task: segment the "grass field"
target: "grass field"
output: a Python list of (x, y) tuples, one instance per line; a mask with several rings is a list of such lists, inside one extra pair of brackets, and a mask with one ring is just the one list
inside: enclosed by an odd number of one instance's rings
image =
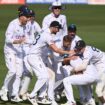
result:
[[(67, 21), (68, 25), (72, 23), (76, 24), (78, 29), (77, 34), (85, 40), (88, 44), (96, 46), (96, 47), (101, 49), (101, 50), (105, 51), (105, 44), (104, 46), (105, 40), (105, 6), (93, 5), (66, 5), (67, 10), (61, 12), (67, 16)], [(5, 77), (6, 71), (7, 73), (7, 68), (6, 68), (4, 59), (3, 50), (4, 43), (5, 37), (5, 31), (7, 27), (9, 22), (13, 19), (17, 17), (17, 9), (19, 5), (0, 5), (0, 39), (0, 88), (2, 87), (3, 81)], [(51, 12), (48, 9), (49, 5), (35, 4), (37, 5), (29, 5), (31, 9), (35, 10), (36, 14), (36, 18), (37, 22), (41, 25), (41, 23), (43, 19), (43, 17), (49, 13)], [(14, 105), (10, 103), (2, 103), (0, 100), (0, 105)], [(20, 103), (17, 105), (30, 105), (30, 103)], [(31, 84), (30, 89), (31, 90), (33, 86), (33, 81), (34, 83), (35, 78), (34, 78)], [(78, 97), (77, 90), (76, 89), (75, 96), (77, 99)], [(16, 105), (18, 104), (13, 104)]]

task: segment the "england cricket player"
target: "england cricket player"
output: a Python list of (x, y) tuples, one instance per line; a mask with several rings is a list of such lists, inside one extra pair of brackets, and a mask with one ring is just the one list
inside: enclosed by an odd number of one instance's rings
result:
[(76, 45), (77, 45), (76, 52), (83, 53), (84, 58), (83, 63), (84, 61), (83, 65), (80, 65), (80, 68), (85, 68), (89, 62), (93, 63), (98, 71), (100, 81), (99, 79), (99, 81), (96, 86), (96, 93), (99, 99), (103, 105), (105, 105), (105, 101), (104, 97), (103, 93), (104, 94), (105, 85), (104, 80), (105, 82), (105, 65), (104, 67), (105, 63), (105, 53), (98, 49), (92, 46), (82, 46), (85, 42), (81, 40), (79, 41), (78, 41)]
[[(49, 9), (51, 10), (51, 13), (45, 16), (42, 23), (42, 28), (45, 29), (49, 27), (51, 22), (53, 21), (57, 21), (61, 24), (62, 28), (57, 34), (58, 35), (54, 36), (54, 40), (57, 47), (59, 48), (62, 46), (60, 46), (62, 42), (63, 38), (63, 36), (67, 35), (67, 22), (66, 17), (63, 13), (62, 15), (61, 12), (63, 9), (63, 7), (60, 1), (56, 1), (54, 2), (53, 2)], [(56, 59), (54, 59), (55, 57), (52, 59), (52, 65), (55, 72), (56, 74), (57, 70), (57, 66)], [(59, 56), (59, 54), (58, 54), (54, 52), (55, 53), (51, 53), (55, 55), (53, 56)]]
[[(74, 56), (71, 57), (72, 61), (71, 59), (70, 63), (74, 69), (74, 70), (76, 74), (73, 75), (65, 78), (63, 81), (65, 89), (67, 100), (68, 98), (68, 102), (65, 104), (61, 104), (64, 105), (72, 105), (76, 104), (75, 100), (73, 96), (72, 84), (73, 85), (85, 85), (93, 83), (98, 81), (99, 79), (98, 72), (94, 65), (84, 60), (87, 59), (83, 56), (85, 55), (83, 53), (82, 59)], [(76, 43), (76, 47), (74, 48), (78, 49), (82, 47), (85, 47), (86, 46), (85, 43), (81, 43), (81, 40), (79, 43), (79, 41)], [(90, 98), (92, 98), (91, 96)], [(72, 58), (73, 57), (75, 58)]]
[[(74, 24), (70, 24), (68, 27), (68, 34), (71, 38), (72, 40), (70, 50), (73, 50), (75, 47), (77, 41), (81, 40), (81, 39), (77, 34), (77, 26)], [(90, 90), (92, 90), (90, 85), (88, 86), (89, 85), (85, 86), (78, 86), (79, 93), (81, 102), (82, 103), (84, 104), (86, 101), (84, 101), (89, 99), (87, 98), (91, 95), (89, 94), (92, 94), (92, 91)], [(84, 89), (85, 87), (85, 92), (83, 91)], [(93, 100), (92, 103), (94, 103), (93, 101), (95, 100)], [(91, 104), (93, 105), (95, 104)], [(86, 90), (87, 90), (87, 91), (86, 92)], [(85, 94), (86, 93), (88, 94)], [(90, 103), (90, 102), (89, 101), (89, 103)]]
[[(58, 83), (60, 84), (59, 82), (64, 78), (62, 78), (62, 75), (61, 75), (64, 71), (68, 74), (66, 74), (66, 76), (70, 74), (70, 69), (72, 69), (72, 67), (70, 67), (70, 65), (63, 66), (63, 69), (61, 69), (62, 67), (60, 64), (58, 64), (58, 68), (57, 68), (58, 73), (56, 73), (56, 80), (57, 80), (56, 84), (55, 85), (56, 88), (55, 89), (56, 89), (56, 92), (57, 94), (55, 94), (55, 97), (57, 95), (58, 96), (58, 92), (61, 97), (62, 93), (61, 91), (59, 92), (59, 90), (57, 88), (59, 88), (59, 89), (62, 90), (62, 89), (60, 89), (60, 87), (62, 87), (61, 85), (59, 86)], [(77, 35), (77, 28), (75, 24), (71, 24), (68, 26), (68, 35), (70, 38), (67, 38), (70, 39), (71, 41), (70, 41), (71, 43), (70, 44), (69, 50), (73, 50), (76, 44), (76, 43), (78, 40), (81, 40), (81, 38)], [(61, 71), (61, 73), (59, 71)], [(69, 72), (67, 73), (67, 71)], [(69, 71), (68, 68), (69, 68)], [(57, 86), (56, 85), (57, 84)], [(62, 44), (62, 43), (61, 43)], [(61, 45), (62, 46), (62, 45)], [(65, 71), (66, 70), (66, 71)]]
[[(26, 98), (26, 94), (28, 90), (28, 89), (32, 76), (33, 73), (30, 74), (27, 69), (27, 68), (30, 69), (31, 69), (27, 62), (27, 60), (26, 55), (27, 55), (32, 44), (36, 39), (37, 35), (41, 32), (41, 28), (39, 24), (36, 22), (35, 17), (35, 12), (32, 10), (30, 10), (30, 19), (27, 23), (26, 25), (28, 33), (25, 35), (27, 36), (26, 43), (23, 44), (24, 56), (24, 61), (25, 65), (24, 66), (23, 79), (21, 85), (22, 83), (19, 94), (22, 98), (24, 101)], [(26, 66), (28, 67), (25, 67)]]
[[(31, 103), (35, 105), (37, 105), (37, 103), (35, 97), (37, 93), (44, 84), (48, 83), (48, 81), (49, 77), (48, 72), (45, 65), (42, 60), (41, 55), (43, 55), (42, 49), (45, 47), (49, 47), (48, 46), (54, 51), (61, 54), (66, 54), (64, 53), (69, 54), (73, 52), (67, 51), (62, 50), (58, 48), (57, 48), (53, 40), (53, 35), (57, 33), (61, 28), (61, 26), (59, 22), (55, 21), (54, 21), (52, 22), (51, 23), (48, 29), (44, 30), (37, 38), (37, 40), (33, 43), (33, 47), (32, 45), (31, 48), (29, 52), (29, 55), (27, 57), (28, 62), (31, 67), (37, 78), (37, 80), (34, 88), (32, 92), (30, 93), (28, 98)], [(54, 99), (49, 99), (52, 100), (52, 105), (57, 105), (57, 104)]]
[(5, 59), (6, 65), (8, 69), (8, 73), (7, 73), (1, 92), (2, 90), (1, 98), (2, 100), (7, 101), (8, 101), (7, 93), (8, 91), (8, 85), (11, 80), (15, 74), (15, 79), (13, 83), (13, 89), (11, 95), (12, 93), (11, 100), (11, 101), (20, 102), (21, 100), (18, 95), (20, 84), (22, 74), (23, 70), (23, 52), (22, 45), (25, 41), (26, 26), (27, 22), (29, 19), (30, 11), (26, 5), (23, 5), (18, 8), (18, 18), (15, 19), (10, 22), (6, 31), (5, 36), (6, 37), (5, 40), (5, 44), (4, 49)]

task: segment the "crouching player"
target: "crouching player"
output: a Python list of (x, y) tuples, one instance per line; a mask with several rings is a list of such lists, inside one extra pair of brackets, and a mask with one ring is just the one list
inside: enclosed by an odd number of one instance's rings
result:
[[(97, 70), (94, 65), (89, 63), (90, 62), (85, 59), (84, 58), (84, 53), (82, 59), (80, 57), (76, 56), (72, 56), (68, 59), (72, 60), (70, 62), (71, 66), (72, 64), (73, 70), (74, 75), (72, 75), (68, 77), (66, 77), (63, 81), (66, 95), (68, 102), (65, 104), (61, 104), (64, 105), (76, 105), (76, 102), (74, 98), (73, 92), (72, 85), (84, 85), (91, 84), (98, 81), (99, 79), (98, 73)], [(75, 49), (76, 54), (79, 49), (80, 51), (82, 46), (83, 48), (87, 45), (82, 41), (78, 41), (76, 44)], [(83, 54), (79, 53), (78, 53), (79, 56)], [(90, 100), (92, 97), (93, 96), (90, 96)]]

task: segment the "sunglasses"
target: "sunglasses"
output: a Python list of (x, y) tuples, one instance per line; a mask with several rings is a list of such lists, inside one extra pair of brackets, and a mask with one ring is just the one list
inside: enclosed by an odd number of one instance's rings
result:
[(53, 9), (62, 9), (62, 7), (60, 6), (57, 6), (53, 7)]

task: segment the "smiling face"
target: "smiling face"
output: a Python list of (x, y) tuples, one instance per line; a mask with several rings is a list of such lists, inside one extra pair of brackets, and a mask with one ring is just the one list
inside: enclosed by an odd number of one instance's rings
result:
[(75, 37), (76, 33), (77, 32), (72, 31), (68, 31), (68, 34), (71, 38), (72, 39)]
[(26, 25), (27, 23), (30, 19), (30, 17), (22, 16), (21, 16), (20, 15), (19, 20), (21, 24), (22, 25)]
[(55, 27), (52, 27), (52, 33), (56, 35), (57, 32), (59, 32), (59, 28)]
[(52, 11), (55, 16), (56, 17), (60, 15), (61, 11), (61, 6), (54, 6), (53, 8), (52, 6)]

